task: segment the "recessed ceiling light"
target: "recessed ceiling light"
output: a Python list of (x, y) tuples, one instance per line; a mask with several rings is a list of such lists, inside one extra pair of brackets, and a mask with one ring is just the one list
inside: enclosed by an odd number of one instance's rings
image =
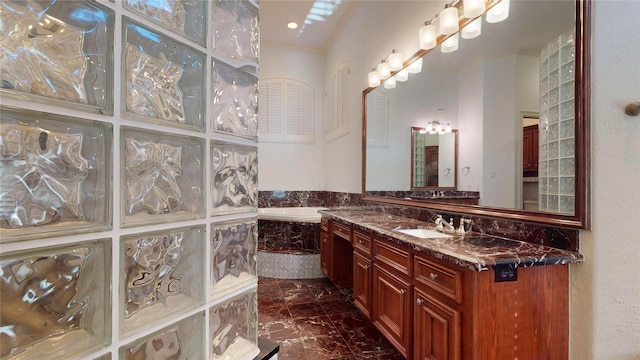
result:
[(294, 29), (298, 28), (298, 24), (295, 22), (289, 22), (287, 25), (288, 28), (290, 29)]

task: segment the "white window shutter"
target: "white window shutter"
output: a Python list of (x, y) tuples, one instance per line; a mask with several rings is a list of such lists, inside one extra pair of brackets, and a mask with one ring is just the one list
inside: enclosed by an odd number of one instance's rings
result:
[(388, 99), (387, 95), (375, 90), (367, 93), (366, 100), (367, 137), (367, 146), (380, 147), (387, 147), (388, 122)]
[(292, 79), (277, 78), (273, 79), (262, 80), (259, 89), (259, 141), (301, 143), (314, 143), (313, 108), (313, 87)]

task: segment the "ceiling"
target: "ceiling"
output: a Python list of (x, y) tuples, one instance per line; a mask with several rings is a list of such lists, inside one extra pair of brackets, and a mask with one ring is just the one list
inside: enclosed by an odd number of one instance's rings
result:
[[(341, 25), (341, 20), (353, 0), (260, 0), (260, 40), (262, 44), (311, 50), (320, 52), (325, 49), (333, 34)], [(294, 30), (287, 29), (287, 22), (294, 21), (300, 26)]]

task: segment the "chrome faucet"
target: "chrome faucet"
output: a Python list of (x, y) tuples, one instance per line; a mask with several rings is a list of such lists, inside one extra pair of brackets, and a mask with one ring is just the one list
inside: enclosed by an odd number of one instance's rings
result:
[(455, 228), (453, 224), (453, 218), (450, 219), (450, 222), (446, 222), (443, 218), (442, 215), (437, 215), (437, 219), (435, 220), (436, 228), (436, 229), (440, 230), (444, 229), (451, 230), (455, 230)]

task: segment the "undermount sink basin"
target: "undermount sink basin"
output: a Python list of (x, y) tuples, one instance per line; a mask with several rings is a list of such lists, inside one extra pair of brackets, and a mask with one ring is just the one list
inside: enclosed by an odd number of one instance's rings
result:
[(453, 235), (445, 234), (434, 230), (415, 228), (417, 229), (401, 229), (395, 230), (405, 234), (414, 236), (420, 238), (446, 238), (453, 237)]

